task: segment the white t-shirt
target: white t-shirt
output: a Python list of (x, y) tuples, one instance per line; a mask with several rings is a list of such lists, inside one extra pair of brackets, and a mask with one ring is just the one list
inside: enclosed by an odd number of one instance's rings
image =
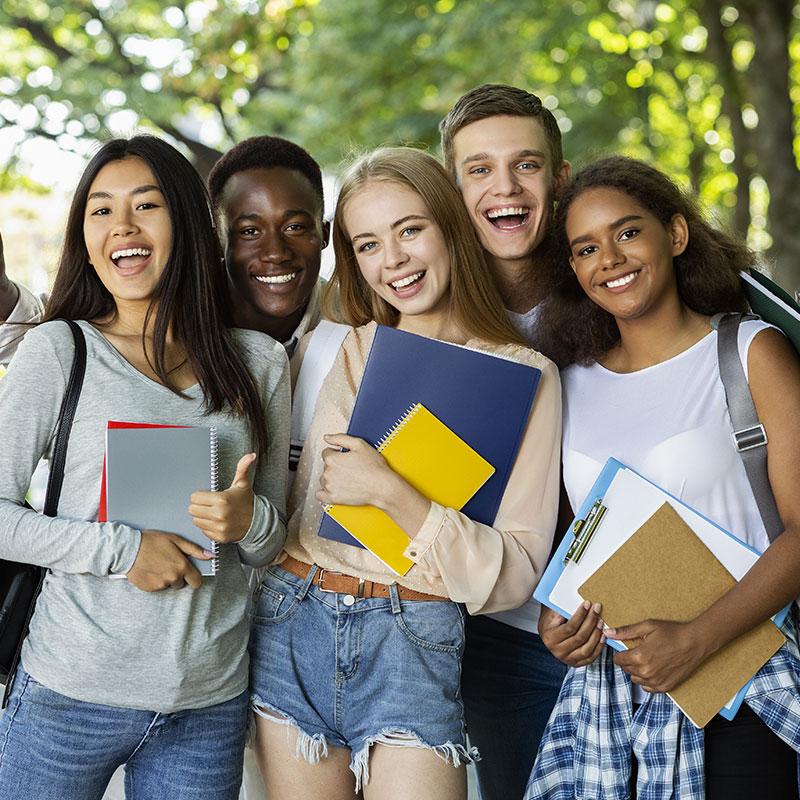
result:
[[(579, 507), (608, 457), (613, 456), (760, 551), (769, 544), (740, 456), (734, 448), (723, 385), (719, 376), (716, 331), (712, 331), (695, 345), (667, 361), (633, 373), (619, 375), (597, 364), (586, 367), (574, 365), (562, 372), (564, 410), (562, 448), (564, 482), (573, 508)], [(747, 375), (747, 354), (754, 335), (769, 326), (759, 321), (742, 322), (738, 340), (740, 356)]]
[[(741, 459), (734, 446), (724, 390), (719, 374), (716, 331), (711, 332), (690, 348), (669, 360), (627, 375), (612, 372), (597, 364), (586, 367), (574, 365), (561, 372), (564, 404), (562, 448), (563, 478), (572, 508), (579, 508), (609, 456), (617, 459), (761, 552), (770, 544)], [(740, 357), (747, 376), (747, 356), (752, 339), (769, 325), (755, 320), (741, 323), (738, 339)], [(645, 699), (639, 687), (634, 685), (636, 703)]]

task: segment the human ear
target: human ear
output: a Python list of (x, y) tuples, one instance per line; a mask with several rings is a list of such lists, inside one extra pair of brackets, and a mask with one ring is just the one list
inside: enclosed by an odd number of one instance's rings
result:
[(554, 199), (557, 201), (562, 193), (566, 188), (569, 183), (571, 176), (571, 164), (567, 161), (563, 161), (559, 168), (554, 173), (553, 187)]
[(683, 253), (688, 245), (689, 237), (688, 225), (685, 217), (681, 214), (674, 214), (671, 219), (668, 228), (672, 246), (672, 253), (673, 257), (677, 256)]
[(325, 249), (329, 244), (331, 228), (331, 223), (327, 220), (323, 220), (321, 227), (322, 240), (321, 249)]

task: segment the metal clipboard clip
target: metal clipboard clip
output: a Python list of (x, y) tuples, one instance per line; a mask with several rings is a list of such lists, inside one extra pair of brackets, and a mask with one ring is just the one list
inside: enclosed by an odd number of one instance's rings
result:
[(578, 519), (573, 523), (572, 532), (574, 537), (563, 560), (564, 566), (569, 562), (578, 563), (588, 544), (607, 511), (607, 507), (602, 502), (604, 498), (598, 497), (584, 519)]

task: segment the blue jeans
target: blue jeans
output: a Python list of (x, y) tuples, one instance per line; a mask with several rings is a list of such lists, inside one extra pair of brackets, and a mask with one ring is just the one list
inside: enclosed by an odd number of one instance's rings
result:
[(206, 708), (167, 713), (159, 713), (94, 704), (71, 699), (44, 687), (19, 667), (14, 687), (0, 723), (0, 800), (93, 800), (101, 798), (115, 768), (126, 763), (125, 796), (141, 800), (234, 800), (238, 797), (247, 720), (248, 695), (246, 691), (229, 701)]
[(512, 800), (523, 797), (539, 743), (556, 700), (567, 668), (549, 652), (538, 635), (505, 624), (486, 616), (474, 616), (466, 619), (466, 647), (463, 661), (462, 694), (470, 743), (478, 748), (482, 758), (476, 764), (481, 800)]

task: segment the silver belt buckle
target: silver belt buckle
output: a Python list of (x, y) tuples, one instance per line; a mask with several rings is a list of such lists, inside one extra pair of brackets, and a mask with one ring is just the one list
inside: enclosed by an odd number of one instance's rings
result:
[[(325, 588), (324, 583), (324, 579), (325, 573), (329, 573), (332, 575), (344, 576), (344, 573), (319, 568), (318, 574), (317, 585), (320, 591), (331, 593), (336, 593), (349, 594), (345, 592), (337, 592), (337, 590)], [(363, 597), (364, 585), (365, 581), (361, 578), (358, 578), (358, 590), (356, 596), (360, 598)]]
[(325, 588), (324, 583), (324, 576), (326, 572), (330, 572), (330, 574), (335, 575), (342, 575), (343, 573), (336, 572), (319, 568), (318, 576), (317, 585), (320, 591), (331, 593), (336, 593), (335, 590)]

